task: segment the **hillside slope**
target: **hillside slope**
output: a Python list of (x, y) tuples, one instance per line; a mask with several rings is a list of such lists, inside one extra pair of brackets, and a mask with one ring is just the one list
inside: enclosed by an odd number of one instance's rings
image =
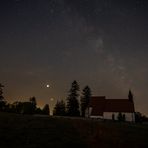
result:
[(42, 117), (27, 115), (18, 115), (6, 113), (0, 113), (0, 148), (7, 148), (5, 147), (12, 148), (12, 147), (19, 148), (45, 148), (43, 147), (51, 148), (49, 147), (56, 148), (64, 148), (68, 147), (73, 148), (79, 147), (98, 148), (98, 147), (105, 148), (125, 148), (123, 147), (130, 148), (148, 148), (148, 126), (125, 123), (114, 123), (110, 121), (99, 121), (93, 120), (75, 119), (71, 118), (53, 117)]

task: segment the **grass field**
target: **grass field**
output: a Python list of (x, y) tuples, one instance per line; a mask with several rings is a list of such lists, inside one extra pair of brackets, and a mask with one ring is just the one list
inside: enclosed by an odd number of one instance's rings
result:
[(27, 115), (19, 115), (7, 113), (0, 113), (0, 148), (45, 148), (43, 147), (50, 148), (77, 148), (81, 147), (92, 148), (148, 148), (148, 125), (142, 125), (127, 123), (120, 123), (108, 121), (87, 120), (73, 118), (51, 117), (43, 117)]

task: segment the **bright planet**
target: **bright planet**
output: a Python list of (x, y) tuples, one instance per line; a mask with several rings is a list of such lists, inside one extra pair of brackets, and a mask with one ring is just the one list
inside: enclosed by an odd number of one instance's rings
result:
[(48, 84), (45, 86), (48, 88), (51, 86)]

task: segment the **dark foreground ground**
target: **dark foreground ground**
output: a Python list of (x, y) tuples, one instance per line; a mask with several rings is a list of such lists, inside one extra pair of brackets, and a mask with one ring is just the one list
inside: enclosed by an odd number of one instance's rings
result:
[(70, 118), (50, 117), (44, 117), (24, 115), (18, 115), (6, 113), (0, 113), (0, 148), (79, 148), (83, 147), (90, 148), (148, 148), (148, 125), (142, 125), (126, 123), (117, 123), (109, 121), (98, 121), (94, 120), (74, 119)]

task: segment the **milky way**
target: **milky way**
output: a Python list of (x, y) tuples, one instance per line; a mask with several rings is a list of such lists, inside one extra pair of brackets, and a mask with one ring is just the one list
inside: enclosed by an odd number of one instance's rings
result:
[[(0, 82), (5, 85), (5, 94), (6, 99), (12, 102), (16, 100), (26, 100), (31, 96), (36, 96), (36, 97), (40, 106), (46, 103), (54, 104), (57, 99), (65, 99), (71, 83), (73, 80), (77, 80), (82, 90), (85, 85), (89, 85), (92, 90), (92, 95), (105, 95), (109, 98), (127, 98), (128, 90), (131, 89), (135, 97), (136, 110), (148, 115), (147, 105), (148, 103), (148, 78), (147, 80), (148, 72), (148, 58), (147, 60), (148, 52), (148, 28), (148, 2), (145, 0), (132, 0), (128, 1), (122, 0), (64, 0), (2, 0), (0, 3), (0, 53), (1, 51), (0, 58)], [(56, 98), (51, 103), (50, 98)], [(49, 84), (51, 88), (46, 88), (47, 84)]]

